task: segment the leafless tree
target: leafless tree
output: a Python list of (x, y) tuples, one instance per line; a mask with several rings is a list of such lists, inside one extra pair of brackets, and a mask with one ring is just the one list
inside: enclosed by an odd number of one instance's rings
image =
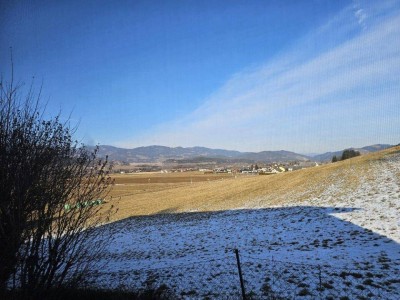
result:
[(104, 232), (97, 227), (106, 222), (115, 210), (108, 199), (104, 204), (112, 183), (109, 174), (109, 165), (106, 160), (96, 159), (97, 149), (91, 151), (73, 140), (74, 128), (70, 127), (69, 122), (61, 122), (59, 115), (46, 120), (40, 101), (40, 91), (35, 94), (33, 84), (28, 88), (14, 83), (12, 73), (9, 82), (0, 79), (0, 292), (10, 288), (40, 291), (68, 284), (75, 284), (90, 268), (93, 256), (101, 251), (104, 239), (99, 236)]

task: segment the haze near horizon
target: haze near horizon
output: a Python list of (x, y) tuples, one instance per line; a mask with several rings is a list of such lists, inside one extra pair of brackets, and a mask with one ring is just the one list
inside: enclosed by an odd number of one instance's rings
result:
[(241, 151), (286, 150), (302, 153), (318, 153), (351, 147), (361, 147), (373, 144), (399, 144), (400, 126), (400, 1), (253, 1), (213, 2), (209, 1), (171, 2), (124, 1), (112, 3), (105, 1), (44, 1), (39, 4), (28, 1), (0, 4), (0, 62), (3, 77), (9, 74), (10, 46), (13, 50), (15, 78), (29, 83), (33, 75), (37, 84), (43, 82), (43, 97), (48, 100), (47, 113), (54, 116), (60, 109), (68, 114), (72, 110), (72, 122), (79, 123), (77, 138), (88, 144), (105, 144), (128, 148), (151, 145), (180, 146), (185, 147), (202, 146), (217, 149), (232, 149)]

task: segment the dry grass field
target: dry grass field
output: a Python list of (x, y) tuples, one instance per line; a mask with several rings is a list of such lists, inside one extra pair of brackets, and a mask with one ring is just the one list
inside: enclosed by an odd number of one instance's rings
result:
[(360, 175), (368, 178), (372, 163), (381, 159), (386, 155), (400, 151), (400, 147), (395, 147), (386, 150), (331, 164), (290, 172), (266, 176), (221, 174), (203, 174), (199, 172), (183, 173), (171, 173), (165, 174), (157, 173), (121, 174), (113, 176), (115, 183), (111, 195), (119, 209), (112, 220), (119, 220), (132, 216), (195, 211), (213, 211), (255, 207), (266, 207), (302, 201), (311, 198), (317, 198), (333, 184), (342, 183), (343, 188), (338, 193), (350, 193), (358, 187)]
[[(120, 196), (118, 213), (114, 217), (123, 221), (111, 223), (103, 228), (113, 236), (106, 239), (107, 246), (98, 262), (98, 267), (91, 279), (93, 284), (102, 287), (121, 288), (144, 287), (150, 280), (158, 285), (165, 284), (184, 299), (210, 298), (215, 299), (239, 299), (239, 281), (236, 275), (237, 266), (233, 249), (239, 249), (242, 268), (247, 289), (257, 299), (266, 299), (276, 295), (291, 299), (399, 299), (400, 283), (400, 226), (398, 218), (400, 214), (400, 146), (377, 153), (365, 155), (340, 162), (297, 171), (267, 176), (245, 176), (191, 173), (115, 175), (116, 184), (112, 194)], [(137, 215), (154, 215), (150, 216), (126, 218)]]

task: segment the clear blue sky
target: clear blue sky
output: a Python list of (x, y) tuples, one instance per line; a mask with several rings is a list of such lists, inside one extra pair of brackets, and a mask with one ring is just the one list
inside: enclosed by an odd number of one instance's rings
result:
[(9, 46), (13, 49), (16, 79), (29, 83), (33, 75), (38, 86), (43, 82), (43, 100), (48, 101), (47, 112), (53, 116), (61, 109), (65, 117), (72, 113), (72, 122), (80, 122), (77, 137), (85, 142), (130, 147), (158, 144), (169, 146), (201, 146), (251, 151), (286, 149), (299, 152), (320, 152), (376, 143), (400, 143), (400, 2), (398, 1), (137, 1), (12, 1), (0, 3), (0, 72), (6, 77), (10, 74)]

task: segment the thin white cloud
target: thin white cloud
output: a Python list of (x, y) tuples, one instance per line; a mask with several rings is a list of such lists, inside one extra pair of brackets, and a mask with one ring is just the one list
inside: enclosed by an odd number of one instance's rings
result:
[(366, 24), (367, 14), (363, 8), (361, 8), (361, 6), (360, 1), (356, 0), (353, 1), (354, 14), (355, 18), (356, 18), (359, 25), (365, 30), (366, 28)]
[(359, 24), (361, 25), (365, 24), (365, 20), (367, 17), (367, 16), (363, 9), (358, 9), (355, 13), (355, 15), (357, 19)]
[(362, 26), (363, 29), (366, 29), (366, 25), (365, 21), (367, 17), (367, 16), (364, 10), (362, 9), (357, 9), (355, 13), (355, 18), (356, 16), (359, 25)]
[[(133, 146), (155, 144), (175, 146), (192, 146), (196, 145), (243, 150), (255, 150), (286, 149), (305, 152), (352, 146), (345, 144), (352, 140), (361, 143), (391, 141), (400, 138), (395, 134), (400, 131), (400, 124), (391, 115), (395, 109), (400, 115), (400, 15), (398, 11), (386, 17), (375, 5), (368, 19), (372, 19), (371, 26), (366, 27), (367, 12), (360, 8), (355, 12), (356, 21), (351, 23), (353, 12), (348, 8), (325, 25), (299, 42), (297, 46), (259, 68), (236, 74), (219, 90), (205, 100), (203, 105), (185, 117), (152, 129), (142, 136), (133, 138), (135, 142), (127, 141), (118, 144), (124, 146)], [(386, 132), (372, 126), (387, 126), (386, 135), (380, 140), (371, 140), (377, 132)], [(359, 130), (352, 132), (334, 132), (347, 127)], [(350, 34), (357, 29), (357, 24), (363, 25), (364, 30)], [(380, 118), (385, 117), (395, 123), (379, 122)], [(326, 141), (321, 140), (327, 133), (331, 134)], [(335, 41), (329, 40), (330, 34), (335, 35)], [(329, 47), (319, 46), (326, 41)], [(375, 14), (379, 22), (372, 22)], [(338, 24), (347, 24), (342, 28), (337, 28)], [(310, 41), (317, 46), (310, 49)], [(368, 121), (362, 116), (369, 116)]]

